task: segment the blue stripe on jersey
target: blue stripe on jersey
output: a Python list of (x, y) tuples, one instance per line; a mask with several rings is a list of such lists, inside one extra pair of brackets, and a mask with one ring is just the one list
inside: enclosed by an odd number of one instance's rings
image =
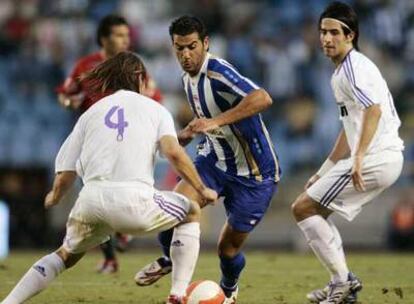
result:
[[(215, 79), (211, 78), (210, 82), (212, 89), (214, 100), (216, 104), (222, 112), (229, 110), (232, 106), (229, 101), (222, 97), (218, 92), (225, 92), (234, 95), (234, 91), (233, 90), (229, 90), (227, 86), (223, 85), (223, 83)], [(236, 95), (235, 97), (236, 99), (240, 99), (241, 98)]]
[(190, 80), (188, 80), (187, 85), (187, 97), (189, 98), (187, 98), (189, 102), (193, 112), (198, 118), (200, 118), (196, 110), (192, 94), (191, 89)]
[[(225, 85), (230, 89), (236, 94), (243, 97), (248, 94), (252, 91), (259, 88), (250, 80), (242, 76), (229, 64), (224, 62), (217, 59), (211, 58), (209, 61), (207, 69), (209, 71), (211, 71), (220, 75), (227, 81), (227, 83), (223, 82), (223, 85)], [(238, 89), (245, 94), (243, 95), (234, 88)]]
[(212, 117), (207, 105), (205, 98), (204, 85), (205, 77), (206, 75), (202, 73), (200, 76), (199, 81), (197, 86), (200, 104), (204, 115), (206, 116), (204, 117), (210, 118)]
[(363, 93), (363, 91), (359, 88), (358, 87), (356, 83), (353, 69), (352, 64), (350, 60), (350, 56), (347, 56), (343, 62), (344, 69), (346, 77), (350, 83), (351, 84), (351, 88), (359, 102), (365, 107), (368, 107), (374, 104), (367, 95)]
[(226, 166), (227, 168), (226, 173), (236, 176), (237, 174), (237, 170), (236, 159), (233, 151), (231, 147), (228, 143), (224, 138), (216, 138), (217, 142), (218, 141), (222, 148), (224, 153)]
[[(272, 144), (268, 139), (264, 133), (262, 126), (260, 114), (246, 119), (234, 124), (248, 144), (251, 152), (259, 168), (260, 173), (264, 179), (272, 178), (273, 179), (278, 179), (280, 175), (280, 168), (278, 164), (278, 158)], [(274, 158), (273, 153), (275, 156)]]

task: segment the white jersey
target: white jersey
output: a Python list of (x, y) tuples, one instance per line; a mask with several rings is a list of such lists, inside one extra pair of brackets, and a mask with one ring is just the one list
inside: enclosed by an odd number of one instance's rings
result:
[(154, 183), (153, 175), (155, 156), (160, 138), (166, 135), (177, 137), (171, 114), (161, 105), (146, 97), (131, 91), (121, 90), (100, 100), (89, 109), (80, 117), (73, 130), (62, 146), (56, 158), (55, 172), (68, 171), (76, 171), (83, 180), (84, 184), (93, 181), (126, 182), (136, 182), (152, 187)]
[(362, 128), (364, 109), (376, 104), (380, 105), (382, 113), (377, 130), (367, 150), (367, 154), (377, 153), (385, 150), (400, 151), (404, 149), (403, 142), (399, 136), (398, 130), (401, 123), (394, 106), (393, 99), (390, 93), (386, 82), (383, 78), (379, 70), (373, 62), (361, 53), (353, 49), (348, 54), (332, 76), (331, 83), (339, 110), (340, 120), (342, 121), (348, 144), (351, 150), (351, 155), (355, 155)]

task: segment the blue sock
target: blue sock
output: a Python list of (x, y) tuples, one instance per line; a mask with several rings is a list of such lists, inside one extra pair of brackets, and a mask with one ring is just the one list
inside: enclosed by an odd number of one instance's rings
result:
[(242, 252), (231, 258), (220, 256), (220, 265), (222, 273), (221, 283), (222, 287), (230, 289), (235, 286), (236, 286), (239, 278), (240, 274), (245, 266), (245, 258)]
[(158, 234), (158, 240), (162, 248), (163, 253), (166, 257), (170, 258), (170, 248), (174, 230), (174, 228), (171, 228), (171, 229), (164, 231), (163, 231)]

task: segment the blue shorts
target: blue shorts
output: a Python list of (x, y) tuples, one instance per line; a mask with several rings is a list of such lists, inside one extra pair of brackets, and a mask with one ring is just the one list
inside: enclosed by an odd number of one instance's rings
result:
[(270, 204), (273, 195), (277, 190), (277, 183), (272, 180), (267, 180), (260, 182), (242, 177), (232, 176), (227, 174), (215, 166), (213, 162), (206, 157), (202, 156), (198, 156), (194, 163), (196, 168), (204, 183), (209, 187), (215, 190), (220, 196), (225, 197), (224, 202), (228, 222), (234, 230), (241, 232), (251, 232), (257, 224), (261, 221)]

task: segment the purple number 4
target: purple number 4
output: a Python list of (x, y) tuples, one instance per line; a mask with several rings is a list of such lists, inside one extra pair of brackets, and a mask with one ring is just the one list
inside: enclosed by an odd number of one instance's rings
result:
[[(128, 122), (125, 121), (124, 113), (124, 109), (119, 107), (120, 106), (113, 106), (108, 112), (105, 117), (105, 125), (110, 128), (113, 129), (117, 129), (118, 133), (117, 137), (117, 141), (122, 141), (123, 139), (124, 131), (127, 126), (128, 126)], [(117, 113), (117, 121), (115, 122), (111, 121), (111, 117), (115, 114), (116, 111)]]

